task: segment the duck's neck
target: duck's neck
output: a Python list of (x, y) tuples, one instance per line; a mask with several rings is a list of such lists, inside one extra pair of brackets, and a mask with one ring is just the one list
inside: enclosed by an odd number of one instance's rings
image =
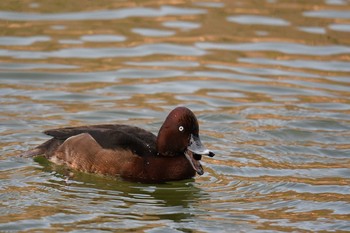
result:
[[(148, 179), (153, 180), (151, 179), (157, 180), (162, 179), (166, 181), (188, 179), (194, 177), (196, 172), (185, 157), (186, 156), (178, 156), (170, 157), (160, 156), (155, 158), (147, 160), (148, 164), (146, 174), (148, 174)], [(160, 169), (154, 169), (155, 167)]]

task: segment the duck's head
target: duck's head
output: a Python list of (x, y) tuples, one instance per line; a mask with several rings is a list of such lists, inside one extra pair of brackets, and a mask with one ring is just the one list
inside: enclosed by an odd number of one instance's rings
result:
[(201, 176), (204, 172), (200, 162), (202, 155), (207, 155), (212, 157), (216, 154), (205, 148), (200, 139), (199, 134), (199, 127), (198, 122), (196, 117), (192, 111), (185, 107), (178, 107), (170, 112), (160, 129), (158, 134), (157, 141), (157, 150), (160, 155), (165, 156), (185, 156), (188, 160), (192, 166), (195, 171)]

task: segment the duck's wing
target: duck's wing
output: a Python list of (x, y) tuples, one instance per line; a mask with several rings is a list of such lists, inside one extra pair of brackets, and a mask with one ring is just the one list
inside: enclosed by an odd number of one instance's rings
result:
[(141, 156), (149, 154), (156, 154), (156, 136), (150, 132), (140, 128), (132, 126), (124, 125), (93, 125), (89, 126), (72, 127), (53, 129), (44, 131), (44, 133), (56, 139), (65, 140), (73, 136), (84, 133), (88, 133), (100, 144), (102, 148), (115, 150), (120, 149), (126, 149), (130, 150), (136, 154)]

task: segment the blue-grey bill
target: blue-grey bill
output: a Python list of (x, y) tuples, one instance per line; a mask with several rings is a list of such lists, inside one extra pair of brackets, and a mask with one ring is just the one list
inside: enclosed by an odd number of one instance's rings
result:
[(187, 149), (196, 154), (203, 155), (208, 155), (209, 157), (213, 157), (215, 154), (209, 150), (202, 144), (200, 139), (199, 136), (194, 136), (196, 135), (191, 134), (190, 142), (187, 148)]

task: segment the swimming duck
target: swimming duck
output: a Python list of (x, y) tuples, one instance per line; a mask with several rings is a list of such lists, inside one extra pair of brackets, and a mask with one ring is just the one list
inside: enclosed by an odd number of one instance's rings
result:
[(45, 134), (53, 137), (42, 144), (22, 154), (22, 156), (31, 157), (39, 155), (43, 155), (52, 162), (58, 164), (67, 166), (70, 168), (85, 172), (113, 176), (119, 176), (125, 179), (130, 180), (144, 182), (160, 182), (180, 180), (194, 177), (196, 173), (202, 175), (204, 171), (200, 163), (202, 155), (207, 155), (212, 158), (215, 154), (204, 147), (199, 136), (199, 127), (197, 119), (193, 112), (189, 109), (185, 107), (178, 107), (170, 112), (160, 129), (157, 137), (152, 133), (138, 127), (118, 124), (111, 124), (61, 128), (44, 131)]

